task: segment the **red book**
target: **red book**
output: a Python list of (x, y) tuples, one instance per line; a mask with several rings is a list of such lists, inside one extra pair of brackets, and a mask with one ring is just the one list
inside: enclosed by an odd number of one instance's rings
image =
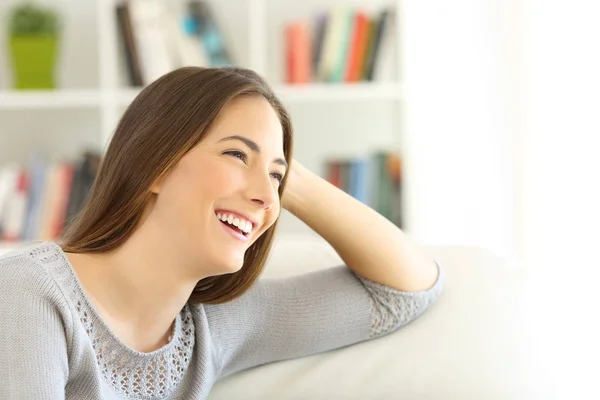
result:
[(58, 238), (62, 233), (66, 222), (69, 196), (72, 185), (74, 173), (74, 166), (69, 163), (65, 163), (60, 166), (60, 175), (55, 217), (52, 221), (50, 229), (51, 229), (51, 234), (53, 238)]
[(335, 161), (329, 161), (327, 164), (327, 180), (332, 184), (337, 187), (341, 189), (342, 187), (341, 170), (341, 166), (339, 162)]
[(310, 82), (312, 77), (312, 41), (309, 28), (307, 22), (297, 22), (286, 25), (285, 30), (286, 52), (286, 82), (293, 84)]
[(347, 61), (346, 73), (344, 81), (349, 82), (355, 82), (360, 80), (365, 60), (368, 40), (368, 33), (369, 21), (367, 15), (363, 12), (356, 12), (354, 19), (352, 34)]

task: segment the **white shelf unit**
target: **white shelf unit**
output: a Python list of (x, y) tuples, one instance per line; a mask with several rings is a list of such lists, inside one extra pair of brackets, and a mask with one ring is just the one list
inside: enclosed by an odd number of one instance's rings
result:
[[(279, 98), (285, 103), (289, 104), (293, 103), (328, 102), (341, 102), (345, 103), (369, 100), (394, 100), (401, 101), (403, 97), (403, 89), (401, 85), (396, 83), (374, 83), (338, 84), (314, 83), (315, 84), (297, 85), (276, 85), (272, 88)], [(135, 98), (141, 89), (131, 88), (117, 91), (116, 95), (115, 104), (126, 107)]]
[(0, 110), (39, 109), (58, 109), (62, 108), (69, 109), (99, 107), (101, 102), (101, 96), (99, 90), (71, 90), (49, 91), (3, 91), (0, 95)]
[(4, 243), (0, 242), (0, 256), (1, 256), (13, 250), (14, 250), (23, 245), (22, 243)]
[[(282, 24), (295, 16), (310, 16), (317, 12), (330, 10), (332, 5), (327, 0), (311, 0), (300, 3), (286, 3), (285, 7), (276, 0), (215, 0), (209, 1), (234, 53), (242, 54), (240, 65), (256, 70), (268, 80), (282, 100), (289, 108), (296, 125), (296, 157), (310, 168), (317, 170), (327, 155), (347, 156), (370, 149), (405, 149), (406, 138), (402, 135), (405, 98), (403, 82), (399, 79), (393, 81), (346, 84), (315, 83), (303, 85), (287, 85), (282, 83), (281, 74), (283, 59), (282, 41), (272, 34), (282, 31)], [(86, 2), (67, 1), (54, 3), (66, 14), (65, 35), (78, 35), (87, 37), (88, 42), (78, 39), (77, 45), (69, 43), (66, 36), (63, 57), (71, 56), (62, 67), (71, 73), (80, 71), (79, 64), (87, 62), (91, 73), (74, 83), (69, 83), (68, 72), (62, 73), (64, 90), (16, 92), (0, 81), (0, 121), (7, 116), (12, 119), (31, 118), (38, 112), (50, 111), (63, 113), (66, 119), (75, 113), (92, 110), (98, 127), (89, 133), (84, 142), (94, 144), (100, 150), (105, 149), (120, 115), (137, 94), (140, 89), (126, 87), (122, 55), (120, 51), (114, 7), (120, 0), (97, 0)], [(396, 75), (401, 76), (402, 57), (399, 50), (402, 34), (402, 0), (363, 1), (348, 0), (335, 3), (371, 11), (392, 6), (397, 12), (394, 32)], [(325, 140), (317, 127), (310, 125), (316, 116), (323, 116), (323, 107), (331, 110), (326, 123), (339, 123), (337, 127), (325, 127), (332, 135)], [(374, 121), (375, 127), (368, 134), (354, 133), (349, 141), (346, 132), (362, 124), (363, 130), (370, 130)], [(5, 132), (0, 122), (0, 148), (5, 141), (4, 134), (28, 135), (27, 131)], [(303, 227), (295, 224), (291, 229), (295, 232)], [(20, 122), (13, 122), (12, 127), (20, 127)], [(77, 29), (86, 30), (84, 35), (80, 35)], [(6, 12), (0, 7), (0, 17)], [(352, 118), (361, 118), (360, 124)], [(88, 53), (79, 54), (82, 49)], [(0, 165), (8, 160), (0, 160)]]

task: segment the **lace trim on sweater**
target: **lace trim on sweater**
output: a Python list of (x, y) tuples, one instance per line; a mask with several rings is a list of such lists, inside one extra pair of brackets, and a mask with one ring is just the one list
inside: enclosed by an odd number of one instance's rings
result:
[(151, 353), (141, 353), (127, 346), (114, 335), (90, 302), (67, 258), (58, 244), (51, 242), (47, 242), (32, 248), (28, 253), (31, 257), (46, 265), (51, 274), (71, 301), (90, 340), (96, 355), (96, 360), (103, 377), (116, 393), (131, 399), (146, 399), (163, 398), (171, 395), (184, 376), (190, 361), (194, 345), (194, 326), (191, 312), (187, 304), (177, 317), (173, 337), (169, 344)]
[(438, 278), (435, 284), (429, 289), (417, 292), (403, 292), (372, 281), (355, 274), (364, 286), (370, 295), (371, 299), (371, 312), (372, 318), (371, 325), (370, 338), (378, 337), (391, 332), (410, 322), (420, 316), (430, 305), (436, 301), (442, 292), (443, 282), (443, 271), (440, 265), (436, 262), (438, 269)]

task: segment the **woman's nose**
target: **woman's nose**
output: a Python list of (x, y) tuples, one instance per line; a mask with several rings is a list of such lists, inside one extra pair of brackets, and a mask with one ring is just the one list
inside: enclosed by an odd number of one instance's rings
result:
[(247, 197), (255, 204), (264, 209), (269, 209), (273, 207), (278, 200), (278, 194), (277, 187), (269, 173), (255, 173), (250, 179), (247, 186)]

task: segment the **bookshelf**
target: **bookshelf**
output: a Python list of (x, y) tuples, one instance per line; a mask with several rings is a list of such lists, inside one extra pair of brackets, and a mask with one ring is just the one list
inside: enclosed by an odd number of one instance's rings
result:
[(20, 246), (24, 244), (20, 243), (10, 243), (0, 242), (0, 256), (18, 248)]
[[(344, 103), (369, 100), (402, 100), (403, 94), (403, 90), (402, 85), (395, 83), (369, 83), (341, 84), (337, 85), (324, 83), (315, 83), (304, 85), (274, 85), (273, 89), (279, 98), (284, 102), (289, 104), (293, 103), (328, 102)], [(122, 106), (126, 106), (140, 93), (137, 88), (119, 90), (116, 94), (116, 103)]]
[[(233, 53), (238, 55), (239, 65), (253, 69), (266, 77), (282, 100), (289, 108), (297, 128), (296, 157), (311, 169), (321, 173), (324, 159), (330, 155), (348, 157), (366, 150), (381, 148), (402, 149), (406, 154), (407, 140), (402, 133), (406, 101), (402, 71), (402, 59), (399, 49), (402, 36), (402, 0), (372, 1), (347, 0), (334, 2), (336, 6), (342, 5), (371, 11), (387, 7), (395, 8), (397, 22), (391, 32), (394, 44), (394, 74), (397, 79), (382, 81), (351, 83), (311, 83), (299, 85), (285, 84), (282, 71), (283, 45), (280, 33), (285, 23), (294, 18), (309, 17), (319, 11), (327, 11), (332, 6), (328, 1), (311, 0), (300, 3), (281, 4), (276, 0), (214, 0), (208, 2), (214, 11)], [(84, 121), (89, 117), (96, 129), (85, 128), (85, 123), (79, 122), (81, 130), (69, 126), (74, 137), (86, 137), (79, 140), (102, 151), (106, 147), (114, 127), (123, 111), (140, 90), (126, 86), (126, 73), (115, 14), (115, 7), (120, 0), (95, 0), (84, 2), (65, 1), (54, 4), (64, 14), (64, 46), (59, 83), (61, 88), (53, 91), (39, 91), (17, 92), (9, 88), (9, 70), (7, 65), (0, 65), (0, 119), (12, 120), (10, 133), (0, 126), (0, 148), (6, 141), (5, 135), (27, 136), (32, 128), (20, 129), (22, 119), (45, 115), (49, 112), (59, 112), (63, 120), (77, 115), (76, 121)], [(351, 133), (352, 141), (346, 140), (349, 131), (360, 125), (353, 122), (351, 115), (368, 122), (369, 134)], [(284, 213), (281, 229), (293, 232), (308, 232)], [(44, 117), (40, 117), (38, 124), (48, 130), (48, 135), (57, 135), (58, 128), (45, 122)], [(65, 156), (57, 147), (48, 150), (55, 159)], [(315, 115), (328, 114), (324, 125), (314, 122)], [(311, 151), (311, 144), (319, 141), (319, 151)], [(320, 129), (330, 132), (330, 136), (324, 141)], [(0, 166), (7, 162), (22, 162), (26, 160), (0, 160)], [(0, 18), (6, 13), (6, 7), (0, 5)], [(23, 139), (23, 146), (30, 146), (32, 141)], [(0, 245), (0, 252), (11, 245)], [(5, 45), (0, 45), (0, 52), (6, 51)]]
[(6, 90), (0, 93), (0, 110), (39, 109), (71, 109), (100, 107), (101, 103), (101, 93), (97, 90), (92, 89), (90, 90), (71, 90), (49, 91), (38, 91), (26, 92), (11, 90)]

